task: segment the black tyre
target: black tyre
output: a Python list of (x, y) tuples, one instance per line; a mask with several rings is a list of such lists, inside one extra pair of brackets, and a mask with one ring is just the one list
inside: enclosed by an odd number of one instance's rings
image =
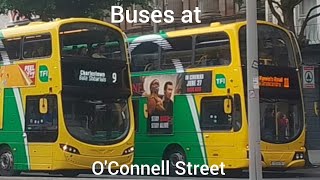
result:
[(14, 159), (13, 154), (10, 148), (8, 147), (2, 147), (0, 150), (0, 176), (11, 176), (15, 175), (14, 166)]
[(14, 171), (13, 177), (14, 176), (20, 176), (22, 172), (23, 171)]
[(177, 168), (176, 167), (176, 163), (180, 162), (178, 161), (184, 161), (182, 162), (186, 163), (186, 157), (185, 153), (182, 148), (176, 147), (168, 150), (165, 154), (163, 159), (165, 160), (169, 160), (170, 170), (170, 175), (177, 175), (176, 172)]
[(241, 170), (239, 169), (235, 170), (225, 170), (226, 172), (225, 173), (228, 177), (232, 178), (236, 178), (245, 177), (246, 174)]
[(65, 177), (77, 177), (79, 174), (79, 172), (73, 171), (69, 171), (65, 172), (60, 173)]

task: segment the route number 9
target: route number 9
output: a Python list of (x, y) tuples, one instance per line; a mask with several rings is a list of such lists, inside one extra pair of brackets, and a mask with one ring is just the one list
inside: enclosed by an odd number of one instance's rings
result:
[(112, 73), (112, 82), (115, 83), (117, 82), (117, 73)]

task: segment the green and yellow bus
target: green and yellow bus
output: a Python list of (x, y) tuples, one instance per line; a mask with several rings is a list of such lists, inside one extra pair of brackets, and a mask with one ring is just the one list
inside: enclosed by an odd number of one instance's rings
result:
[[(133, 104), (136, 123), (135, 164), (159, 164), (164, 160), (170, 160), (173, 169), (176, 162), (181, 161), (188, 162), (192, 164), (209, 165), (224, 163), (226, 169), (235, 170), (247, 169), (249, 164), (247, 107), (246, 68), (246, 22), (241, 22), (227, 24), (213, 23), (208, 27), (180, 30), (133, 37), (128, 38), (132, 61)], [(259, 58), (252, 66), (259, 69), (260, 91), (261, 153), (263, 167), (273, 169), (286, 169), (303, 167), (305, 163), (305, 119), (299, 71), (300, 59), (300, 52), (294, 37), (290, 32), (276, 25), (265, 22), (258, 22), (259, 50)]]
[[(26, 171), (37, 171), (55, 173), (60, 173), (66, 176), (75, 176), (84, 170), (91, 171), (94, 162), (116, 161), (119, 165), (125, 164), (129, 165), (133, 162), (134, 140), (134, 124), (131, 98), (132, 94), (128, 58), (128, 50), (124, 35), (120, 29), (112, 25), (96, 20), (84, 18), (72, 18), (68, 19), (60, 19), (50, 22), (34, 22), (24, 25), (0, 30), (1, 75), (0, 128), (0, 175), (12, 175)], [(74, 47), (87, 45), (86, 48), (81, 48), (81, 52), (71, 53), (64, 51), (65, 47)], [(108, 42), (114, 42), (113, 49), (109, 48), (105, 51), (101, 51)]]

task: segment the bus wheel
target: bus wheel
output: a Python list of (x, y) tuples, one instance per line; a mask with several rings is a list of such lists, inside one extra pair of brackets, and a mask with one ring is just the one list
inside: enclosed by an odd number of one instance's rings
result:
[[(165, 153), (165, 155), (164, 159), (169, 161), (170, 169), (170, 174), (172, 175), (176, 175), (175, 171), (176, 169), (176, 164), (181, 161), (185, 163), (186, 161), (186, 156), (184, 152), (181, 148), (177, 147), (170, 149)], [(180, 166), (182, 166), (181, 164)]]
[(8, 147), (4, 147), (0, 149), (0, 175), (3, 176), (11, 176), (15, 174), (14, 169), (14, 160), (12, 152), (10, 148)]
[(60, 173), (65, 177), (75, 177), (79, 175), (79, 172), (73, 171), (69, 171), (65, 172)]

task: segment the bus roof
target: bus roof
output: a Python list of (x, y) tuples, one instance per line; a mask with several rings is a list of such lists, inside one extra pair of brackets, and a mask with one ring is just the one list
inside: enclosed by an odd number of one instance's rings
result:
[[(136, 39), (139, 38), (139, 42), (147, 41), (151, 41), (161, 36), (162, 38), (173, 37), (187, 36), (199, 34), (209, 33), (215, 31), (222, 31), (228, 29), (236, 29), (246, 24), (246, 20), (241, 22), (236, 22), (232, 23), (222, 24), (218, 22), (211, 23), (210, 26), (194, 28), (187, 29), (181, 30), (167, 31), (161, 31), (161, 32), (157, 34), (153, 34), (138, 36), (129, 37), (127, 42), (132, 43), (134, 40), (136, 43)], [(264, 21), (257, 21), (258, 24), (265, 24), (276, 27), (284, 30), (287, 30), (282, 27), (272, 23)], [(143, 37), (145, 38), (140, 38)]]
[(107, 26), (116, 30), (120, 32), (122, 32), (120, 28), (111, 24), (98, 20), (87, 18), (69, 18), (67, 19), (57, 19), (53, 21), (47, 22), (32, 22), (27, 25), (18, 26), (2, 29), (0, 31), (3, 37), (7, 38), (18, 37), (25, 35), (30, 35), (43, 33), (48, 32), (55, 30), (58, 30), (59, 27), (64, 24), (75, 22), (86, 22), (95, 23)]

